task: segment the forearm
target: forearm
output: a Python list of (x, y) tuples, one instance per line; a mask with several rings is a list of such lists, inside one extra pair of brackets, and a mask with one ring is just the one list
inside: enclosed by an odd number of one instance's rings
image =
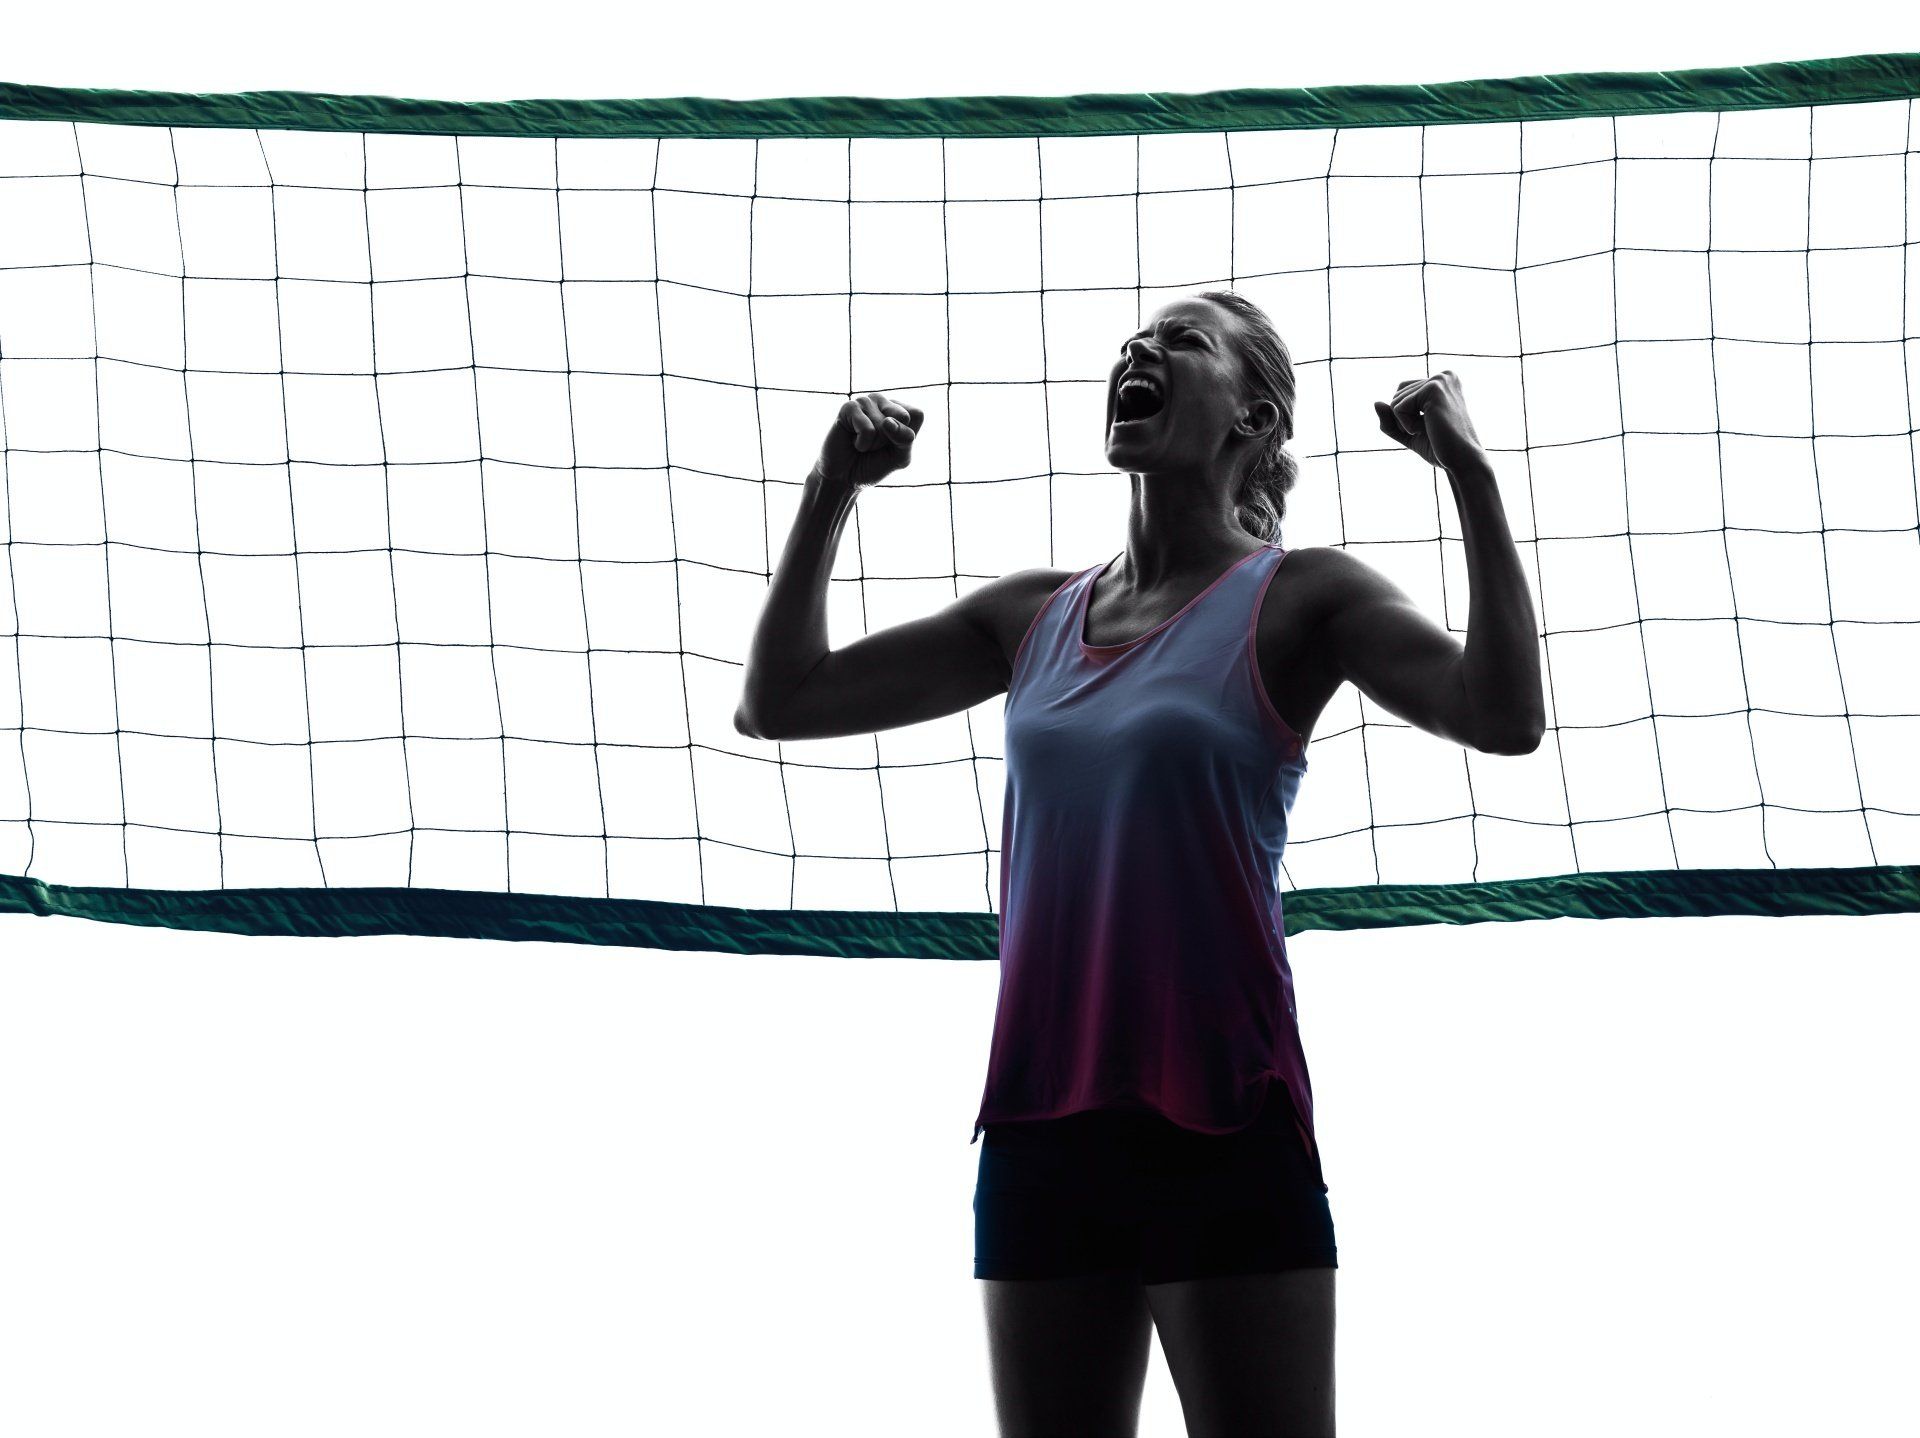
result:
[(1540, 662), (1538, 625), (1533, 601), (1507, 521), (1491, 464), (1483, 458), (1448, 472), (1462, 526), (1470, 592), (1468, 631), (1461, 663), (1462, 683), (1475, 731), (1490, 750), (1533, 748), (1545, 730), (1545, 711)]
[(859, 492), (853, 485), (825, 482), (817, 469), (809, 473), (787, 542), (776, 568), (749, 649), (738, 718), (752, 725), (770, 718), (828, 652), (827, 591), (838, 543)]

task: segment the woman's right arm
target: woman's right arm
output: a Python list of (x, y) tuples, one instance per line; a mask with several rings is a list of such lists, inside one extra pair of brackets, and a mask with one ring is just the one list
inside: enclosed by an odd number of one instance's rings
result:
[(982, 586), (931, 615), (877, 632), (835, 651), (828, 648), (826, 591), (841, 534), (861, 489), (910, 462), (912, 442), (924, 417), (920, 411), (873, 394), (846, 402), (805, 485), (802, 500), (751, 642), (736, 729), (769, 740), (811, 739), (870, 733), (938, 718), (972, 707), (1005, 690), (1004, 660), (988, 611), (1005, 579)]

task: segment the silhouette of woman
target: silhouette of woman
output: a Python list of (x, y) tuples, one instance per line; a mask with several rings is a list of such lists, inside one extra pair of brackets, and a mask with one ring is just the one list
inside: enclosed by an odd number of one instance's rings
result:
[(1287, 451), (1296, 395), (1290, 355), (1265, 313), (1239, 294), (1212, 291), (1171, 302), (1123, 345), (1108, 381), (1106, 455), (1132, 482), (1126, 550), (1104, 565), (1075, 572), (1029, 569), (986, 583), (941, 611), (828, 651), (824, 593), (838, 536), (860, 490), (909, 463), (922, 412), (874, 393), (847, 401), (821, 449), (753, 641), (737, 727), (769, 740), (871, 732), (951, 714), (1005, 692), (1007, 772), (1000, 877), (1000, 985), (984, 1097), (973, 1135), (984, 1136), (975, 1195), (975, 1278), (982, 1279), (996, 1411), (1004, 1438), (1135, 1433), (1153, 1327), (1158, 1330), (1192, 1438), (1333, 1435), (1336, 1247), (1284, 939), (1278, 870), (1312, 727), (1343, 681), (1414, 726), (1484, 753), (1529, 753), (1545, 730), (1534, 610), (1493, 477), (1452, 371), (1406, 381), (1376, 410), (1382, 432), (1448, 474), (1460, 515), (1472, 598), (1465, 645), (1428, 619), (1385, 577), (1338, 548), (1283, 549), (1277, 542), (1297, 463)]

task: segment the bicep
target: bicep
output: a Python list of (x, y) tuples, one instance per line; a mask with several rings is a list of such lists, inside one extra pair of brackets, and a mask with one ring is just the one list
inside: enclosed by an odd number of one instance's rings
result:
[(1005, 690), (1003, 658), (987, 613), (992, 597), (982, 592), (1007, 581), (1001, 579), (959, 598), (934, 613), (874, 632), (824, 655), (775, 714), (761, 718), (761, 737), (782, 740), (817, 739), (872, 733), (935, 719), (968, 709)]
[(1416, 727), (1463, 746), (1475, 748), (1462, 666), (1464, 647), (1459, 639), (1426, 616), (1405, 592), (1384, 575), (1338, 550), (1336, 601), (1326, 621), (1332, 655), (1340, 673), (1373, 702)]

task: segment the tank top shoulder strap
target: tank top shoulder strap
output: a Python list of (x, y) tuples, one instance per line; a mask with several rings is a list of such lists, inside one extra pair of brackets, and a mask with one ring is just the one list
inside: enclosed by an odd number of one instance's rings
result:
[(1016, 649), (1010, 670), (1009, 693), (1024, 671), (1022, 666), (1031, 667), (1035, 649), (1057, 654), (1063, 637), (1077, 639), (1071, 632), (1073, 616), (1077, 614), (1079, 589), (1090, 582), (1103, 566), (1096, 564), (1075, 573), (1056, 587), (1036, 613)]

